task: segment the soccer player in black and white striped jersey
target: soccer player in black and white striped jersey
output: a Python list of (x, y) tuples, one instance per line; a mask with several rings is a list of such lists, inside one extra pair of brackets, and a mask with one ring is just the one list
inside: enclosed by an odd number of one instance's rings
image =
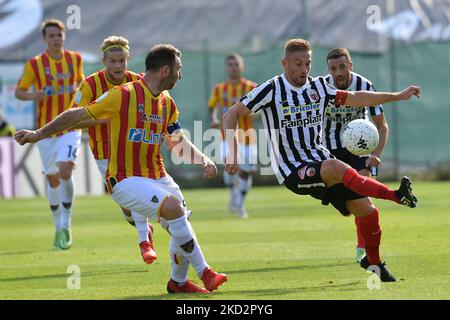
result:
[[(323, 145), (338, 159), (348, 164), (362, 175), (367, 176), (376, 175), (381, 161), (381, 156), (388, 137), (388, 126), (383, 113), (383, 109), (381, 105), (371, 106), (363, 108), (357, 107), (338, 105), (329, 105), (326, 110), (324, 116), (324, 133), (322, 141)], [(364, 77), (352, 71), (353, 65), (349, 51), (345, 48), (335, 48), (328, 53), (327, 58), (327, 64), (329, 73), (325, 78), (328, 84), (339, 90), (358, 91), (364, 90), (369, 91), (376, 91), (370, 81)], [(341, 139), (341, 135), (346, 125), (351, 121), (358, 119), (369, 119), (369, 113), (379, 133), (379, 144), (370, 156), (357, 156), (350, 153), (342, 144)], [(358, 227), (359, 218), (355, 217), (355, 222), (357, 229), (357, 243), (355, 253), (357, 263), (364, 257), (365, 253), (364, 245), (361, 233)]]
[(371, 178), (363, 176), (344, 162), (336, 159), (322, 144), (322, 124), (325, 109), (328, 104), (358, 106), (376, 105), (397, 100), (408, 100), (414, 95), (420, 97), (420, 87), (411, 86), (400, 92), (390, 93), (363, 91), (355, 92), (338, 90), (328, 85), (323, 77), (310, 78), (312, 48), (305, 39), (291, 39), (285, 43), (282, 62), (284, 73), (274, 77), (255, 88), (234, 105), (224, 116), (224, 127), (228, 144), (225, 170), (231, 174), (235, 173), (238, 168), (238, 146), (235, 131), (238, 118), (257, 111), (261, 114), (268, 138), (272, 167), (280, 183), (284, 183), (287, 188), (300, 195), (310, 195), (326, 204), (330, 203), (344, 215), (352, 214), (360, 219), (359, 224), (365, 245), (366, 255), (360, 264), (365, 269), (372, 265), (377, 265), (381, 281), (397, 281), (381, 261), (379, 250), (381, 235), (378, 210), (371, 201), (370, 197), (390, 200), (414, 208), (418, 199), (412, 194), (411, 181), (406, 177), (402, 178), (399, 190), (393, 190)]

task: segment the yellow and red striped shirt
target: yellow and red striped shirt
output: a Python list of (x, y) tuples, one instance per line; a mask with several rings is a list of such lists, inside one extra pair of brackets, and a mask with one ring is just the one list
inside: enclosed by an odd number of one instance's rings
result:
[(118, 182), (128, 177), (137, 176), (158, 179), (167, 175), (160, 149), (165, 135), (170, 134), (181, 128), (178, 122), (179, 113), (174, 101), (165, 91), (155, 97), (142, 79), (115, 87), (98, 98), (94, 103), (87, 106), (86, 110), (93, 119), (109, 119), (110, 131), (110, 154), (107, 173), (107, 179), (111, 186), (114, 182)]
[[(115, 85), (108, 81), (106, 75), (106, 70), (104, 69), (89, 76), (84, 80), (81, 83), (72, 101), (71, 107), (85, 106), (94, 101), (104, 93), (112, 89)], [(89, 142), (94, 158), (98, 160), (109, 159), (109, 139), (108, 124), (101, 124), (88, 128), (89, 138), (90, 136)], [(141, 78), (141, 75), (130, 71), (127, 71), (121, 84), (124, 84), (128, 82), (135, 81)]]
[(69, 50), (64, 50), (61, 59), (55, 60), (49, 55), (47, 51), (29, 60), (26, 64), (22, 75), (18, 82), (17, 87), (28, 91), (33, 85), (36, 91), (43, 91), (45, 95), (44, 99), (38, 103), (37, 114), (37, 128), (41, 128), (48, 123), (58, 115), (70, 108), (70, 103), (79, 83), (84, 79), (82, 68), (83, 62), (80, 54)]
[[(222, 107), (222, 113), (224, 113), (238, 101), (239, 99), (257, 86), (255, 82), (242, 78), (238, 84), (233, 84), (228, 81), (222, 82), (215, 85), (208, 103), (208, 107), (212, 109), (219, 107)], [(241, 129), (245, 132), (249, 129), (254, 129), (253, 120), (252, 115), (247, 116), (238, 119), (238, 128)], [(247, 135), (244, 138), (241, 133), (239, 136), (239, 142), (246, 144), (255, 144), (256, 140), (253, 134)]]

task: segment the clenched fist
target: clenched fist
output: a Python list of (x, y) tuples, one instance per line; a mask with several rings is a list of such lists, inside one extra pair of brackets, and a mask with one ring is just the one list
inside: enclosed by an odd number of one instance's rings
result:
[(34, 143), (38, 142), (41, 138), (41, 134), (37, 131), (23, 130), (19, 130), (15, 135), (15, 140), (21, 145), (23, 145), (27, 143)]

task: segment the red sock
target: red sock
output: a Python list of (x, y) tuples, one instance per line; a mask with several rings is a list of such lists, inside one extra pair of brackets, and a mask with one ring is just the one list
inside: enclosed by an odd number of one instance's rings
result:
[(366, 253), (368, 260), (371, 265), (376, 265), (381, 262), (379, 249), (380, 245), (382, 231), (379, 222), (379, 213), (377, 208), (375, 208), (374, 212), (368, 216), (358, 218), (358, 225), (364, 242)]
[(348, 168), (345, 172), (343, 176), (343, 183), (345, 187), (363, 196), (371, 197), (390, 200), (400, 204), (399, 198), (396, 195), (395, 190), (390, 189), (385, 185), (379, 182), (374, 179), (360, 175), (356, 170), (352, 168)]
[(359, 220), (356, 216), (355, 218), (355, 222), (357, 235), (357, 248), (364, 248), (364, 244), (363, 239), (359, 225)]

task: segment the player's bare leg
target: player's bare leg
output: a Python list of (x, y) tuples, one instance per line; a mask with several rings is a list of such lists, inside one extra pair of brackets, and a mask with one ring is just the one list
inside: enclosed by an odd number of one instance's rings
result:
[(363, 196), (389, 200), (413, 208), (417, 206), (417, 198), (412, 193), (412, 185), (410, 180), (406, 177), (402, 178), (399, 189), (393, 190), (381, 183), (371, 178), (362, 176), (354, 169), (340, 160), (332, 159), (323, 161), (320, 173), (323, 180), (328, 188), (339, 183), (343, 183), (345, 187)]
[(359, 199), (346, 201), (346, 207), (355, 217), (358, 221), (358, 225), (365, 245), (366, 255), (361, 261), (360, 264), (362, 268), (367, 269), (371, 266), (371, 270), (377, 273), (377, 274), (383, 282), (395, 282), (396, 278), (390, 273), (385, 264), (381, 262), (380, 251), (380, 245), (382, 232), (379, 220), (379, 211), (368, 197)]
[(183, 255), (193, 267), (208, 291), (212, 291), (217, 289), (221, 285), (227, 281), (227, 277), (225, 274), (217, 273), (207, 264), (189, 221), (188, 221), (185, 213), (185, 209), (179, 201), (174, 196), (169, 196), (162, 205), (160, 211), (160, 216), (166, 220), (168, 224), (168, 231), (176, 246), (182, 251)]

